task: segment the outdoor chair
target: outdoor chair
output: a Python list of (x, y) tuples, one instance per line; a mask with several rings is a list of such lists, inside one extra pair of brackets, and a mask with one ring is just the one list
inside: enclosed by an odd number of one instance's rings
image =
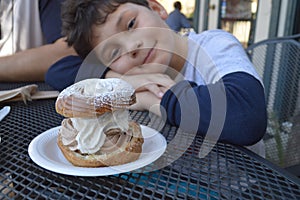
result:
[(266, 147), (266, 158), (275, 164), (286, 169), (297, 176), (300, 176), (300, 41), (299, 43), (300, 34), (291, 36), (269, 39), (250, 45), (246, 50), (249, 57), (263, 81), (265, 89), (266, 101), (268, 113), (268, 125), (266, 133), (263, 139)]

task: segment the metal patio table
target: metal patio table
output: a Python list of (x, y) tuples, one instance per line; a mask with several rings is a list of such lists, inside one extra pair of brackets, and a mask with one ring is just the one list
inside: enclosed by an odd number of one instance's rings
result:
[[(147, 125), (153, 128), (157, 127), (162, 135), (166, 138), (168, 145), (166, 152), (155, 162), (137, 171), (106, 176), (88, 177), (65, 175), (44, 169), (32, 161), (28, 153), (28, 147), (31, 141), (38, 135), (49, 129), (60, 125), (63, 117), (55, 112), (55, 98), (45, 100), (35, 100), (26, 104), (22, 102), (1, 103), (0, 108), (6, 105), (11, 105), (11, 112), (0, 124), (0, 135), (2, 139), (0, 146), (0, 199), (300, 199), (300, 182), (298, 178), (242, 147), (221, 143), (214, 145), (208, 155), (203, 158), (199, 158), (199, 149), (204, 146), (209, 146), (209, 143), (203, 141), (202, 137), (182, 132), (175, 127), (166, 124), (162, 125), (158, 118), (153, 117), (146, 112), (131, 112), (132, 119), (143, 125)], [(14, 84), (0, 83), (0, 90), (12, 89), (21, 86), (26, 83)], [(39, 90), (51, 90), (51, 88), (43, 83), (39, 83)], [(151, 170), (152, 167), (160, 164), (164, 167)]]

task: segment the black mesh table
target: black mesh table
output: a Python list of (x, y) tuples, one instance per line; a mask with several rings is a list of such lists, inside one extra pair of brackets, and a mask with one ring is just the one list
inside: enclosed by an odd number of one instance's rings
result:
[[(157, 127), (167, 141), (168, 145), (166, 152), (155, 162), (139, 170), (114, 175), (93, 177), (87, 177), (64, 175), (47, 170), (34, 163), (29, 156), (28, 151), (29, 144), (36, 136), (53, 127), (59, 126), (63, 118), (55, 112), (55, 99), (29, 101), (26, 106), (23, 102), (1, 103), (0, 108), (6, 105), (11, 105), (11, 112), (0, 124), (0, 135), (2, 139), (0, 146), (0, 199), (300, 199), (300, 180), (244, 148), (221, 143), (214, 145), (208, 155), (203, 158), (199, 158), (199, 149), (205, 145), (209, 147), (210, 143), (204, 143), (201, 137), (185, 133), (167, 124), (162, 125), (159, 119), (152, 116), (145, 112), (131, 112), (132, 119), (143, 125), (151, 126), (153, 128)], [(15, 88), (21, 84), (0, 84), (0, 90)], [(40, 83), (39, 88), (45, 90), (52, 89)], [(148, 169), (154, 166), (164, 166), (153, 170)]]

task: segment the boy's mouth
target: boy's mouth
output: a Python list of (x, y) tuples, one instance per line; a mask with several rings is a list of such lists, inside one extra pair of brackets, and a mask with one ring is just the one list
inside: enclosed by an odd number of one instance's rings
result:
[(153, 56), (152, 57), (153, 54), (153, 50), (154, 52), (155, 44), (148, 52), (143, 62), (143, 64), (148, 63), (149, 63), (149, 62)]

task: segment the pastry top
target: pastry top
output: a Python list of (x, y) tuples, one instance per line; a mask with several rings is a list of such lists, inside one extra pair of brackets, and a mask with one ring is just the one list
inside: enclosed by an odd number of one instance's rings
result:
[(130, 84), (118, 78), (100, 79), (86, 79), (82, 81), (76, 83), (63, 90), (59, 95), (56, 101), (56, 111), (60, 114), (66, 117), (81, 117), (85, 118), (96, 117), (106, 112), (111, 112), (115, 110), (124, 109), (128, 107), (136, 102), (135, 90)]

